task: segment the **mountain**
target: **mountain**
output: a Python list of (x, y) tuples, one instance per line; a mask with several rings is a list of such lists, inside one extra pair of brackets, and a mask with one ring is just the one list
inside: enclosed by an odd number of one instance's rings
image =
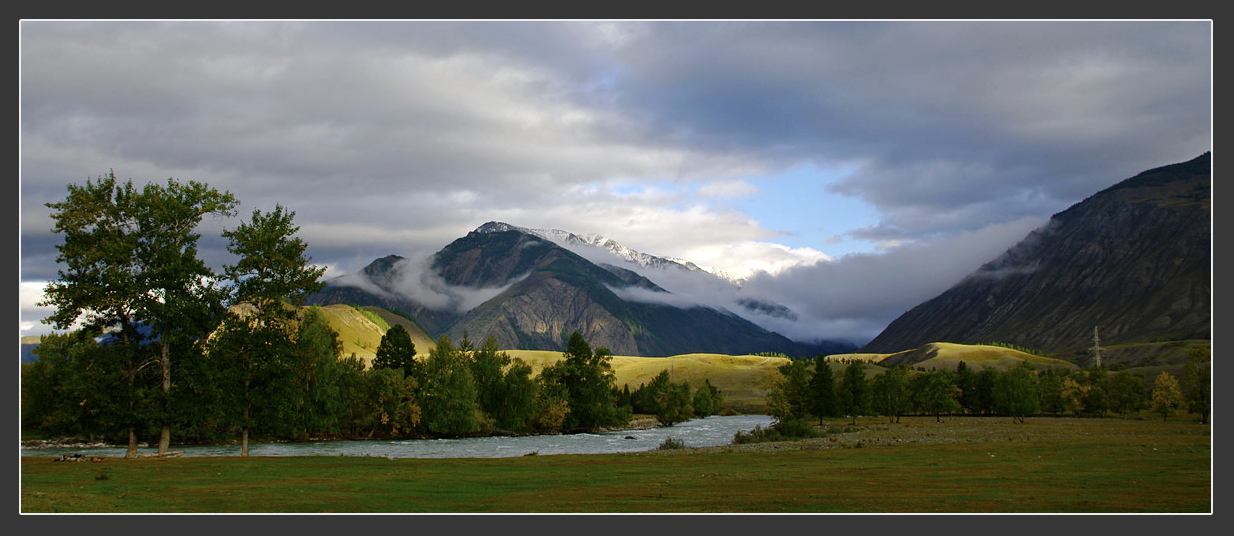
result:
[(904, 313), (860, 351), (886, 354), (918, 347), (931, 342), (975, 343), (1005, 342), (1056, 353), (1083, 353), (1093, 345), (1094, 328), (1098, 328), (1101, 346), (1172, 340), (1211, 338), (1211, 152), (1190, 161), (1150, 170), (1118, 183), (1053, 216), (1048, 223), (944, 293)]
[(492, 221), (447, 245), (421, 267), (409, 266), (413, 261), (395, 256), (377, 259), (357, 277), (332, 281), (323, 292), (310, 299), (314, 303), (350, 303), (375, 306), (409, 314), (429, 333), (444, 333), (457, 341), (465, 333), (476, 342), (493, 335), (502, 348), (559, 351), (572, 331), (579, 331), (593, 347), (606, 347), (618, 355), (663, 356), (699, 352), (733, 354), (772, 352), (799, 355), (852, 350), (852, 345), (840, 343), (801, 344), (766, 330), (726, 310), (690, 304), (635, 271), (610, 264), (596, 264), (542, 234)]

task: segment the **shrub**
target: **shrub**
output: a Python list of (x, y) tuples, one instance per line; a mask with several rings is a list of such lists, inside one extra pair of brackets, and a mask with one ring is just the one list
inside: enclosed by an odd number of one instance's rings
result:
[(685, 448), (684, 443), (671, 437), (668, 437), (659, 445), (658, 450), (670, 450), (681, 449)]
[(733, 444), (740, 444), (764, 442), (787, 441), (801, 439), (821, 437), (825, 435), (820, 432), (810, 423), (803, 419), (786, 419), (778, 422), (770, 427), (764, 429), (757, 425), (751, 432), (744, 433), (739, 431), (734, 435)]

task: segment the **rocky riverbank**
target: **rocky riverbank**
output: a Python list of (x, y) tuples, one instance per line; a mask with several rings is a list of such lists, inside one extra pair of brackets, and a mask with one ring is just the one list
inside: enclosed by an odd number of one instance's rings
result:
[[(53, 440), (25, 440), (21, 441), (21, 448), (36, 450), (69, 448), (74, 449), (119, 448), (126, 448), (128, 445), (122, 445), (112, 444), (100, 441), (92, 441), (76, 438), (71, 438), (67, 437)], [(149, 447), (146, 443), (139, 443), (137, 447), (144, 448)]]

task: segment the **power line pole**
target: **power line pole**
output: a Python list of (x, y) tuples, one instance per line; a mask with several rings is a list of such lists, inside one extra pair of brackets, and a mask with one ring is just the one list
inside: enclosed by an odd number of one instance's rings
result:
[(1101, 359), (1101, 353), (1102, 349), (1100, 345), (1100, 341), (1098, 332), (1098, 328), (1096, 325), (1094, 328), (1093, 343), (1093, 347), (1089, 349), (1094, 352), (1095, 364), (1098, 369), (1102, 366)]

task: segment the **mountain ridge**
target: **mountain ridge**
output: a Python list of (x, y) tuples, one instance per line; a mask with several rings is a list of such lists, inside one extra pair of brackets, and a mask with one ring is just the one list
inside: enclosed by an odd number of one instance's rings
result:
[(1092, 345), (1095, 328), (1103, 345), (1211, 338), (1211, 152), (1188, 161), (1152, 169), (1117, 183), (1054, 215), (1047, 224), (940, 295), (905, 312), (860, 351), (887, 354), (933, 342), (963, 343), (1007, 342), (1052, 352), (1084, 355)]

